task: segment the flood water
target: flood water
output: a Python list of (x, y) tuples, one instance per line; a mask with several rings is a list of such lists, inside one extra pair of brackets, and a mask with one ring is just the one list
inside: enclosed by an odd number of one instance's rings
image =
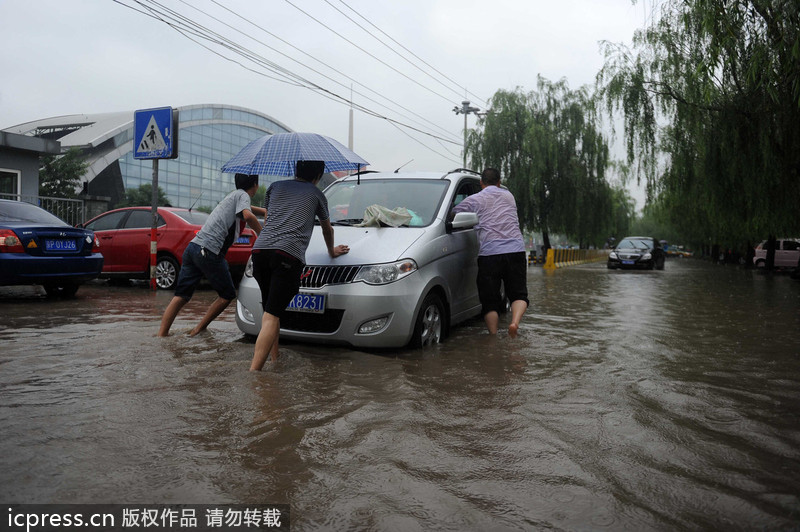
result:
[(290, 504), (293, 530), (736, 530), (800, 528), (800, 281), (689, 259), (673, 259), (662, 272), (609, 272), (603, 264), (575, 266), (548, 273), (536, 266), (529, 269), (531, 304), (517, 339), (487, 336), (479, 319), (458, 327), (444, 344), (430, 350), (371, 353), (347, 348), (293, 344), (284, 346), (281, 361), (258, 374), (247, 372), (254, 344), (237, 330), (230, 307), (208, 332), (192, 339), (186, 335), (215, 294), (201, 290), (178, 318), (169, 339), (155, 338), (161, 313), (172, 294), (151, 292), (144, 286), (114, 286), (99, 282), (82, 287), (73, 301), (47, 300), (33, 288), (0, 292), (0, 499), (3, 503), (246, 504)]

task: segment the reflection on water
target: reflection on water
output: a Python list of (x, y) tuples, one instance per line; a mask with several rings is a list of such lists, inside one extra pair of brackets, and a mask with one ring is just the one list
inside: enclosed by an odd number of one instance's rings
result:
[(369, 353), (351, 349), (297, 344), (285, 345), (282, 359), (258, 375), (247, 372), (254, 345), (237, 331), (231, 308), (200, 337), (185, 336), (215, 295), (203, 290), (181, 313), (168, 339), (155, 338), (158, 320), (171, 295), (142, 288), (94, 284), (81, 288), (76, 300), (52, 301), (34, 294), (0, 298), (0, 421), (4, 427), (0, 441), (0, 500), (5, 502), (232, 503), (289, 503), (296, 530), (407, 530), (411, 529), (494, 530), (541, 528), (631, 530), (794, 528), (800, 526), (800, 359), (800, 282), (689, 260), (675, 260), (662, 272), (609, 272), (600, 264), (547, 272), (531, 267), (528, 281), (532, 303), (517, 340), (486, 335), (480, 319), (456, 328), (446, 343), (428, 350)]

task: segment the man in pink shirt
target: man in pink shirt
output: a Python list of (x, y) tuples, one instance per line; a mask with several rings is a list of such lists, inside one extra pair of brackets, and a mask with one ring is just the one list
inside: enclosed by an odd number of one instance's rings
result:
[(477, 284), (484, 320), (490, 334), (497, 334), (501, 304), (501, 281), (504, 285), (506, 294), (511, 302), (512, 319), (508, 329), (510, 337), (516, 337), (521, 319), (529, 304), (527, 286), (527, 267), (526, 252), (518, 218), (516, 203), (512, 194), (500, 185), (501, 180), (499, 170), (492, 168), (485, 168), (481, 175), (481, 191), (468, 197), (453, 208), (453, 213), (464, 212), (473, 212), (478, 215), (479, 223), (476, 227), (480, 245), (478, 260), (478, 273)]

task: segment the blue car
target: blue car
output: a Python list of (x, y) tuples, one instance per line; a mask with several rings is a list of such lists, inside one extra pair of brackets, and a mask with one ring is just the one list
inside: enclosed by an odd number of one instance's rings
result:
[(73, 297), (80, 284), (97, 277), (102, 270), (103, 258), (98, 249), (99, 245), (92, 231), (72, 227), (60, 219), (39, 207), (20, 201), (0, 200), (0, 286), (41, 284), (49, 296)]

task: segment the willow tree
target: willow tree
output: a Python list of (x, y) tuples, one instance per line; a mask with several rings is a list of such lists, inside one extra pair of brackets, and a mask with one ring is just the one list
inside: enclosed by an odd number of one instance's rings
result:
[(629, 161), (637, 163), (639, 180), (645, 180), (649, 199), (658, 194), (674, 225), (696, 243), (735, 245), (770, 234), (800, 235), (800, 83), (800, 3), (796, 0), (666, 0), (660, 4), (652, 25), (635, 34), (632, 51), (620, 45), (605, 44), (606, 63), (598, 76), (598, 83), (609, 109), (623, 111)]
[(584, 243), (597, 243), (606, 239), (604, 232), (611, 217), (613, 196), (605, 180), (609, 154), (607, 143), (597, 126), (595, 108), (586, 89), (570, 90), (565, 80), (551, 82), (540, 76), (536, 91), (525, 93), (520, 89), (513, 91), (499, 91), (490, 99), (491, 112), (480, 118), (476, 128), (469, 133), (467, 148), (474, 167), (494, 166), (502, 171), (506, 184), (517, 200), (521, 223), (525, 228), (539, 230), (543, 233), (546, 248), (550, 248), (548, 232), (553, 231), (564, 233)]

